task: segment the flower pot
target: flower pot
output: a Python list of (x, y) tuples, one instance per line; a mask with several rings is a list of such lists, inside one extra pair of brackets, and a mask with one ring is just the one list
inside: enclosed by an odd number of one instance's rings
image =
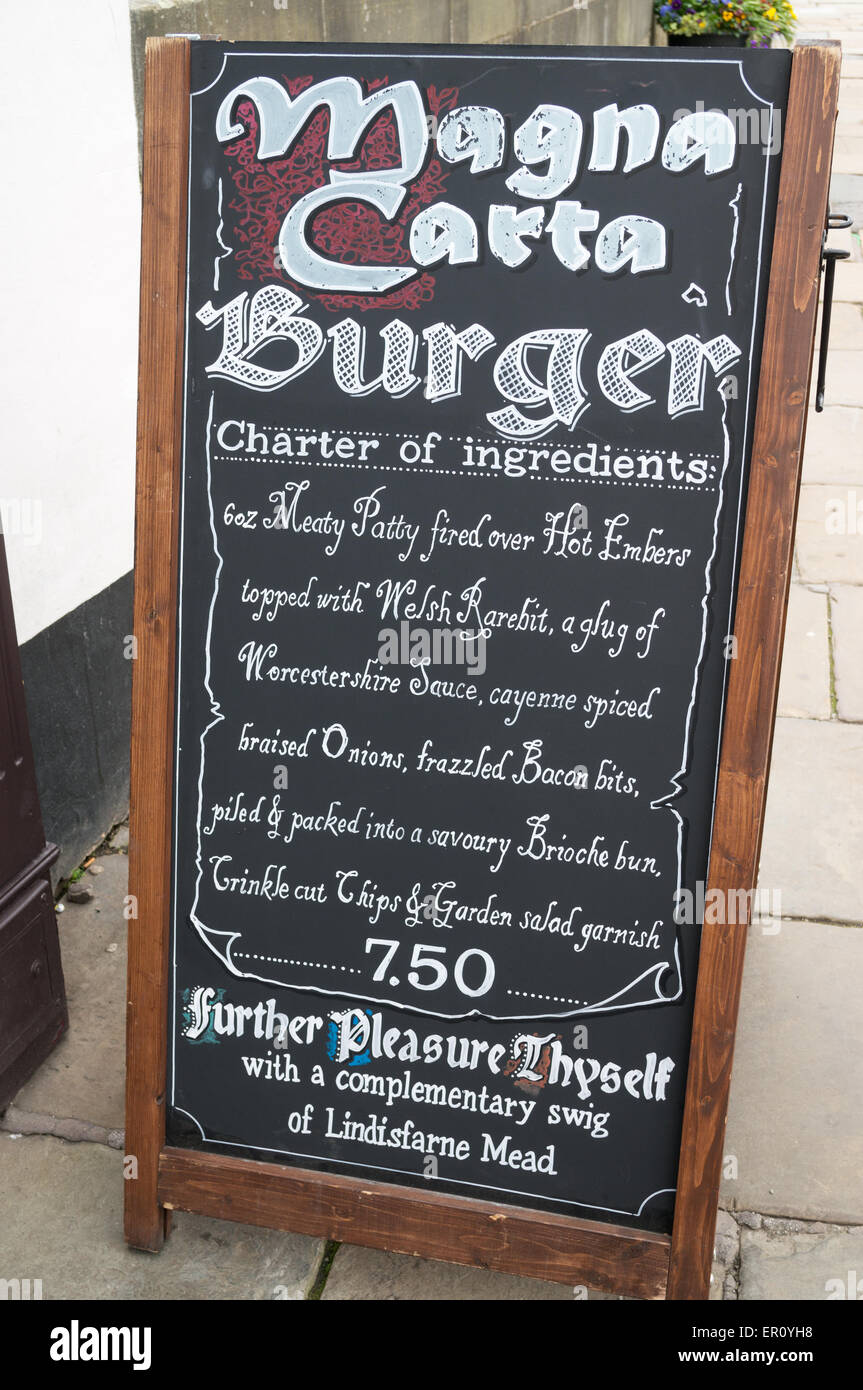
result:
[(723, 34), (693, 35), (679, 35), (668, 33), (668, 46), (707, 47), (727, 47), (744, 48), (748, 46), (748, 39), (747, 35)]

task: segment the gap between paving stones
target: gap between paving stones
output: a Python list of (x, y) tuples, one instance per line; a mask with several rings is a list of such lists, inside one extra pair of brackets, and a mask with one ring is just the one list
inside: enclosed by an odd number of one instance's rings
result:
[(821, 916), (814, 918), (810, 915), (783, 914), (778, 920), (782, 922), (813, 922), (817, 925), (826, 925), (852, 929), (863, 929), (863, 922), (855, 919), (840, 919)]
[[(70, 887), (76, 886), (99, 858), (116, 855), (128, 855), (129, 833), (128, 815), (121, 820), (112, 825), (100, 841), (96, 843), (84, 857), (81, 862), (68, 878), (58, 880), (54, 896), (55, 906), (58, 911), (63, 911), (65, 906), (64, 901), (68, 894)], [(76, 873), (78, 878), (73, 878)]]

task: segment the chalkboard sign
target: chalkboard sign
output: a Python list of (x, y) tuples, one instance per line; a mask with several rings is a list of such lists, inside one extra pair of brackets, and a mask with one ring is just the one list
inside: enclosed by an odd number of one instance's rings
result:
[(739, 977), (765, 791), (837, 83), (832, 50), (734, 51), (298, 48), (166, 40), (151, 50), (147, 104), (133, 796), (129, 1147), (149, 1171), (128, 1185), (127, 1236), (156, 1249), (165, 1208), (184, 1207), (636, 1293), (704, 1297)]

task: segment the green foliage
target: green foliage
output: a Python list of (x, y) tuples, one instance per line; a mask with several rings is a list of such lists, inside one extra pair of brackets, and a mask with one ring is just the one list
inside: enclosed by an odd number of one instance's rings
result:
[(788, 0), (735, 0), (727, 4), (720, 0), (655, 0), (655, 15), (660, 26), (670, 34), (685, 36), (734, 35), (745, 36), (752, 47), (769, 47), (774, 37), (780, 37), (788, 42), (792, 42), (797, 21), (795, 12)]

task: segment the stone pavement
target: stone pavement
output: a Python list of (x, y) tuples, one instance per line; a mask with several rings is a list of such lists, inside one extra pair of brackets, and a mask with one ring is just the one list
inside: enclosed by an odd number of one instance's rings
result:
[[(863, 216), (863, 0), (832, 0), (801, 7), (801, 35), (841, 38), (844, 56), (832, 210), (852, 213), (857, 231), (831, 237), (852, 251), (852, 262), (838, 265), (826, 411), (810, 418), (760, 884), (781, 897), (781, 922), (753, 927), (750, 934), (729, 1119), (712, 1297), (809, 1300), (857, 1296), (857, 1273), (863, 1274), (863, 1010), (863, 914), (858, 883), (863, 856), (863, 264), (859, 232)], [(121, 826), (82, 880), (95, 894), (86, 904), (67, 903), (59, 921), (71, 1016), (70, 1033), (0, 1120), (0, 1247), (4, 1277), (42, 1279), (44, 1298), (435, 1300), (572, 1300), (572, 1289), (179, 1214), (166, 1249), (158, 1258), (125, 1249), (121, 1226), (123, 1091), (125, 829)]]

